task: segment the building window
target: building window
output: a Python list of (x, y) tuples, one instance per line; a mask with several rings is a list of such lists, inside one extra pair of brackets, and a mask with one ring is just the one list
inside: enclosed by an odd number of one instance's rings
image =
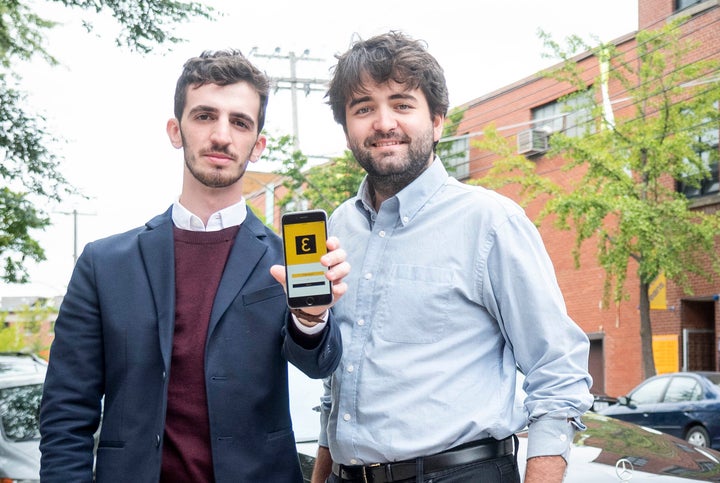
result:
[[(709, 173), (697, 186), (688, 184), (681, 181), (678, 184), (678, 191), (683, 193), (688, 198), (693, 198), (720, 193), (720, 183), (718, 175), (718, 154), (720, 133), (717, 126), (710, 125), (706, 131), (698, 136), (694, 149), (706, 169)], [(698, 169), (691, 165), (689, 161), (686, 161), (688, 166), (688, 174), (696, 174), (691, 171)]]
[(446, 167), (450, 175), (459, 180), (463, 180), (469, 178), (469, 140), (468, 136), (459, 136), (448, 141), (442, 142), (437, 146), (437, 153)]
[(700, 3), (705, 0), (676, 0), (676, 6), (675, 11), (678, 11)]
[(589, 90), (532, 109), (531, 113), (533, 122), (533, 129), (537, 129), (545, 131), (549, 134), (559, 132), (572, 137), (577, 137), (589, 131), (592, 132), (591, 118), (592, 96), (591, 91)]

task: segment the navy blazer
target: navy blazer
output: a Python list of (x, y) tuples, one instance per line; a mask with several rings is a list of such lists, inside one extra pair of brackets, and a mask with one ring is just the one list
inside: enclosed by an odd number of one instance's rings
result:
[[(44, 483), (93, 481), (93, 436), (102, 419), (96, 463), (96, 482), (155, 482), (159, 481), (174, 323), (175, 299), (173, 226), (170, 209), (139, 228), (88, 244), (79, 258), (58, 315), (40, 413), (41, 445), (41, 478)], [(283, 263), (282, 241), (248, 210), (228, 259), (213, 306), (206, 343), (205, 363), (206, 385), (214, 473), (216, 482), (302, 482), (289, 412), (287, 360), (314, 379), (328, 376), (338, 365), (341, 354), (340, 330), (330, 321), (318, 348), (307, 350), (295, 343), (286, 327), (291, 322), (282, 287), (269, 274), (270, 265)]]

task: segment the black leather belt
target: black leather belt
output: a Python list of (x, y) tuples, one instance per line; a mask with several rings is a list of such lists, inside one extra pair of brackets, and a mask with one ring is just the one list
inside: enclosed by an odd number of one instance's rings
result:
[[(511, 436), (503, 440), (486, 439), (458, 446), (444, 452), (422, 458), (422, 467), (425, 474), (452, 467), (503, 457), (513, 453), (513, 441)], [(398, 481), (416, 477), (418, 465), (417, 459), (388, 463), (380, 463), (363, 466), (349, 466), (333, 463), (332, 472), (342, 480), (372, 483), (382, 483)]]

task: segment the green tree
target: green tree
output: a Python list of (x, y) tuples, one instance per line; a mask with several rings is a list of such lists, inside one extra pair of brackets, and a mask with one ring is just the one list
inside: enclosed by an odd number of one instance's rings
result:
[(0, 352), (31, 352), (37, 354), (45, 355), (49, 349), (49, 340), (47, 333), (52, 316), (57, 313), (57, 309), (49, 303), (48, 299), (39, 299), (32, 304), (19, 307), (15, 312), (12, 322), (8, 322), (8, 312), (0, 313)]
[(278, 139), (271, 139), (268, 144), (273, 146), (273, 153), (270, 158), (281, 162), (281, 167), (276, 171), (285, 177), (284, 185), (290, 192), (279, 202), (290, 210), (295, 210), (308, 208), (323, 209), (330, 215), (340, 204), (354, 195), (357, 191), (359, 185), (364, 176), (364, 171), (358, 164), (350, 151), (345, 151), (343, 155), (332, 159), (320, 165), (308, 167), (308, 158), (300, 151), (293, 150), (292, 136), (283, 136)]
[[(632, 116), (614, 119), (603, 108), (599, 91), (607, 80), (603, 75), (589, 81), (583, 77), (582, 67), (572, 58), (579, 49), (590, 50), (579, 38), (571, 37), (568, 50), (563, 50), (546, 35), (545, 42), (565, 62), (549, 75), (572, 86), (575, 109), (589, 113), (585, 132), (577, 136), (552, 134), (550, 156), (560, 156), (565, 160), (564, 171), (572, 170), (580, 176), (572, 186), (561, 186), (535, 171), (536, 164), (512, 153), (510, 145), (491, 128), (479, 146), (499, 154), (501, 158), (482, 182), (496, 187), (510, 183), (518, 184), (525, 202), (535, 199), (544, 204), (539, 220), (552, 213), (557, 227), (563, 230), (574, 229), (576, 234), (574, 254), (577, 267), (581, 248), (589, 239), (597, 242), (598, 262), (606, 272), (605, 293), (607, 303), (611, 298), (617, 303), (627, 298), (625, 283), (628, 272), (635, 265), (639, 281), (640, 323), (644, 376), (655, 375), (650, 314), (649, 284), (661, 273), (688, 293), (692, 293), (689, 274), (710, 278), (720, 270), (716, 241), (720, 231), (719, 215), (694, 208), (685, 195), (675, 188), (680, 184), (696, 187), (711, 177), (711, 167), (717, 164), (717, 145), (707, 141), (708, 131), (717, 133), (720, 122), (718, 107), (720, 84), (717, 79), (718, 63), (712, 60), (688, 61), (689, 55), (696, 46), (682, 39), (679, 21), (655, 31), (638, 32), (636, 50), (623, 54), (606, 44), (591, 51), (601, 63), (607, 61), (609, 78), (619, 82), (634, 112)], [(583, 99), (592, 103), (582, 105)]]
[[(48, 215), (40, 207), (42, 201), (59, 201), (74, 191), (60, 172), (60, 160), (52, 153), (50, 145), (58, 140), (47, 130), (45, 117), (28, 111), (22, 81), (12, 66), (38, 57), (55, 66), (57, 62), (45, 45), (45, 34), (57, 24), (35, 13), (36, 5), (29, 1), (9, 0), (0, 3), (0, 160), (0, 256), (4, 265), (0, 272), (0, 281), (27, 282), (26, 260), (41, 261), (45, 259), (44, 250), (32, 236), (32, 232), (47, 227), (50, 222)], [(132, 2), (121, 0), (54, 0), (64, 6), (80, 10), (89, 17), (82, 22), (89, 32), (93, 29), (92, 15), (107, 13), (113, 16), (120, 27), (115, 44), (143, 54), (149, 52), (157, 45), (177, 43), (182, 40), (172, 35), (173, 25), (194, 16), (209, 18), (212, 9), (199, 3), (174, 0), (139, 0)]]
[(25, 345), (22, 329), (18, 324), (12, 323), (9, 324), (6, 322), (7, 318), (7, 313), (0, 313), (0, 352), (20, 352), (24, 349)]

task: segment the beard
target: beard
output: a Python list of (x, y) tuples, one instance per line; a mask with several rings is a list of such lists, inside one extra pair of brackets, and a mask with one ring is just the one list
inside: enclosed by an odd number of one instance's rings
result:
[[(209, 149), (201, 150), (196, 157), (187, 147), (185, 139), (181, 134), (184, 151), (184, 155), (185, 165), (194, 178), (206, 187), (215, 188), (224, 188), (233, 185), (243, 177), (247, 167), (249, 155), (245, 157), (246, 161), (241, 163), (236, 163), (240, 158), (237, 154), (232, 152), (227, 146), (212, 145)], [(212, 167), (203, 170), (197, 163), (197, 158), (212, 153), (222, 154), (230, 158), (234, 162), (230, 165), (222, 168), (218, 167)]]
[[(366, 171), (368, 179), (374, 190), (389, 196), (395, 195), (418, 177), (429, 165), (433, 157), (433, 149), (434, 145), (433, 130), (429, 130), (413, 140), (406, 135), (393, 133), (383, 134), (379, 133), (365, 140), (362, 144), (354, 140), (349, 140), (349, 146), (358, 163)], [(405, 143), (408, 151), (404, 154), (381, 154), (375, 159), (370, 149), (375, 142), (387, 140), (395, 140)]]

